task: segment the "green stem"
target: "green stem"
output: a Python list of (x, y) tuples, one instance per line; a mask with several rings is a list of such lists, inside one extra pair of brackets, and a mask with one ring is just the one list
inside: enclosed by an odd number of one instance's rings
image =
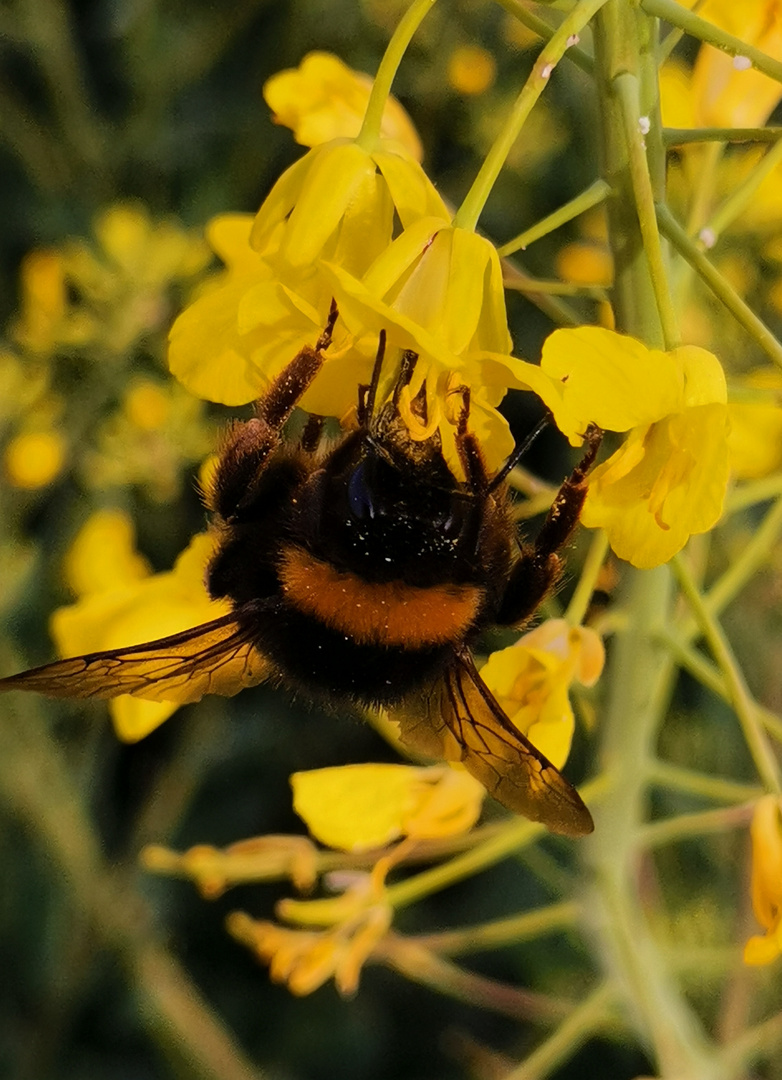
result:
[(758, 128), (734, 128), (708, 127), (692, 129), (684, 128), (665, 128), (662, 133), (665, 146), (673, 147), (695, 143), (715, 141), (729, 143), (752, 142), (762, 143), (777, 142), (782, 136), (782, 126)]
[(761, 184), (775, 171), (782, 159), (782, 141), (778, 141), (765, 155), (762, 160), (751, 172), (747, 179), (736, 188), (706, 223), (703, 230), (709, 230), (715, 238), (722, 234), (744, 211), (754, 199)]
[(499, 982), (464, 969), (450, 961), (429, 951), (416, 941), (389, 933), (374, 949), (371, 958), (373, 962), (382, 962), (412, 981), (460, 1001), (526, 1022), (533, 1020), (550, 1024), (568, 1014), (571, 1007), (568, 1002)]
[(773, 505), (729, 567), (714, 583), (707, 592), (704, 601), (707, 609), (713, 613), (721, 611), (735, 598), (745, 585), (768, 560), (775, 549), (782, 529), (782, 498), (779, 498)]
[(685, 560), (681, 555), (676, 555), (671, 564), (682, 592), (689, 604), (699, 627), (726, 681), (734, 710), (740, 723), (747, 745), (764, 786), (768, 791), (779, 794), (782, 789), (782, 780), (779, 765), (758, 718), (757, 712), (740, 668), (719, 623), (710, 610), (691, 575)]
[(543, 90), (548, 84), (552, 71), (569, 46), (607, 0), (579, 0), (542, 49), (525, 84), (506, 119), (498, 136), (487, 155), (465, 199), (454, 218), (454, 226), (468, 230), (474, 230), (494, 184), (525, 122)]
[(646, 782), (661, 721), (666, 715), (676, 668), (658, 639), (659, 629), (668, 623), (672, 589), (667, 566), (656, 570), (631, 572), (626, 579), (623, 600), (630, 617), (626, 629), (615, 636), (606, 682), (610, 692), (601, 723), (603, 764), (613, 779), (611, 797), (595, 809), (595, 832), (581, 849), (594, 882), (593, 895), (584, 903), (602, 947), (604, 965), (623, 988), (629, 1012), (634, 1016), (643, 1040), (652, 1044), (661, 1075), (717, 1080), (722, 1074), (714, 1069), (714, 1055), (699, 1022), (681, 992), (660, 951), (647, 922), (638, 894), (638, 838), (646, 812)]
[(593, 207), (602, 203), (610, 192), (610, 187), (604, 180), (598, 179), (578, 195), (528, 229), (498, 248), (499, 256), (504, 257), (522, 249)]
[(608, 550), (608, 537), (604, 530), (597, 530), (594, 535), (584, 563), (582, 571), (564, 616), (571, 625), (578, 626), (583, 622), (600, 573), (603, 567)]
[(609, 983), (605, 982), (592, 991), (578, 1007), (574, 1009), (552, 1034), (537, 1047), (521, 1064), (504, 1076), (504, 1080), (542, 1080), (547, 1077), (579, 1047), (598, 1032), (616, 1026), (617, 1019), (615, 1009), (616, 992)]
[(640, 831), (638, 837), (639, 845), (647, 848), (656, 847), (694, 837), (700, 837), (712, 832), (720, 832), (731, 829), (746, 829), (750, 823), (754, 809), (754, 801), (747, 804), (682, 815), (646, 824)]
[(386, 102), (391, 92), (391, 87), (399, 66), (412, 38), (420, 24), (433, 6), (436, 0), (414, 0), (395, 29), (378, 69), (373, 85), (361, 129), (355, 142), (369, 153), (375, 150), (380, 137), (381, 125)]
[(701, 773), (669, 762), (656, 759), (648, 764), (648, 777), (650, 782), (658, 786), (723, 802), (732, 803), (745, 802), (756, 799), (762, 794), (762, 790), (755, 786), (739, 783), (730, 779)]
[(408, 939), (439, 954), (456, 955), (513, 944), (537, 938), (556, 931), (573, 928), (577, 923), (581, 914), (581, 907), (576, 901), (562, 901), (543, 908), (525, 912), (503, 919), (471, 927), (464, 927), (457, 930), (420, 936)]
[[(539, 37), (545, 42), (549, 41), (555, 32), (556, 27), (542, 19), (525, 6), (524, 0), (497, 0), (498, 5), (503, 8), (510, 14)], [(594, 59), (576, 44), (567, 50), (566, 57), (572, 61), (587, 74), (592, 74), (594, 70)]]
[(641, 129), (641, 116), (638, 77), (624, 71), (614, 78), (614, 87), (620, 104), (628, 150), (630, 179), (642, 238), (666, 349), (675, 348), (680, 342), (678, 324), (668, 284), (668, 273), (662, 250), (655, 209), (655, 202), (645, 149), (644, 134)]
[(743, 484), (730, 492), (726, 499), (724, 515), (734, 514), (751, 506), (779, 497), (782, 493), (782, 473), (778, 472), (769, 476)]
[(657, 205), (657, 215), (662, 233), (667, 237), (759, 347), (776, 364), (782, 368), (782, 346), (773, 333), (751, 309), (697, 246), (665, 206)]
[[(661, 630), (660, 639), (671, 653), (677, 664), (713, 693), (730, 704), (731, 700), (730, 691), (726, 681), (718, 669), (700, 652), (692, 648), (681, 638), (667, 630)], [(773, 738), (782, 744), (782, 720), (768, 709), (753, 700), (753, 704), (759, 720), (763, 727)]]
[(734, 56), (746, 57), (752, 62), (753, 66), (778, 82), (782, 82), (782, 64), (748, 43), (689, 11), (674, 0), (641, 0), (641, 8), (648, 14), (659, 18), (677, 27), (700, 40)]

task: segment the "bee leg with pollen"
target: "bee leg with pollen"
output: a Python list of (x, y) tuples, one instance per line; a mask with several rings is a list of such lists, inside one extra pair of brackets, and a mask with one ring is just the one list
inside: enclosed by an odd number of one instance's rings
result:
[(225, 521), (230, 522), (242, 517), (242, 512), (255, 503), (267, 463), (281, 445), (284, 425), (325, 362), (323, 352), (329, 347), (338, 312), (333, 300), (327, 323), (314, 348), (305, 345), (287, 365), (256, 404), (256, 416), (247, 421), (235, 424), (229, 431), (221, 449), (219, 460), (205, 495), (206, 506)]
[(570, 538), (578, 521), (587, 492), (587, 478), (600, 446), (603, 432), (595, 425), (590, 425), (585, 435), (587, 449), (582, 459), (560, 488), (533, 545), (522, 545), (521, 555), (512, 572), (496, 620), (498, 625), (520, 625), (531, 617), (545, 598), (558, 583), (562, 570), (562, 561), (558, 553)]

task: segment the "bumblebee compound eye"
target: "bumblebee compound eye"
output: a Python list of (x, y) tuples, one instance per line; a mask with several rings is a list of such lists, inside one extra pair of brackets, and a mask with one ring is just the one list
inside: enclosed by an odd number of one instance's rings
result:
[(347, 487), (347, 495), (349, 508), (353, 517), (359, 520), (375, 519), (376, 507), (366, 470), (366, 462), (362, 461), (355, 467), (350, 476)]

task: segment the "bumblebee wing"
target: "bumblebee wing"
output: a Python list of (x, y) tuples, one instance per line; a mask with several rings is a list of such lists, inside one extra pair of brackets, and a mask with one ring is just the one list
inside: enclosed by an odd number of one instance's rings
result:
[(112, 698), (125, 694), (157, 701), (175, 701), (182, 704), (197, 701), (205, 694), (233, 695), (243, 688), (261, 682), (273, 672), (271, 666), (255, 646), (258, 613), (252, 604), (236, 611), (185, 631), (142, 644), (99, 652), (55, 662), (0, 680), (0, 691), (27, 690), (59, 698)]
[(402, 741), (425, 755), (461, 761), (469, 773), (479, 780), (498, 801), (515, 812), (545, 825), (554, 832), (575, 836), (589, 834), (594, 827), (589, 811), (576, 791), (546, 757), (514, 726), (480, 677), (469, 651), (456, 651), (452, 662), (441, 676), (418, 695), (389, 710), (389, 716), (399, 722)]

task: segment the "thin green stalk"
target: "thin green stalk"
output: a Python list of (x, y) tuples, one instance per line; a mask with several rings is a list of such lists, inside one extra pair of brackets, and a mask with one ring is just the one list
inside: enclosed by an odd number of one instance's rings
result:
[(614, 87), (620, 103), (628, 149), (630, 174), (635, 204), (666, 349), (675, 348), (680, 342), (678, 322), (669, 289), (667, 271), (658, 229), (652, 185), (645, 150), (644, 134), (641, 129), (641, 119), (638, 78), (629, 73), (621, 73), (614, 79)]
[(491, 979), (464, 969), (409, 939), (390, 933), (374, 948), (371, 961), (382, 962), (412, 981), (460, 1001), (523, 1021), (535, 1020), (549, 1024), (568, 1014), (571, 1009), (570, 1003)]
[(604, 982), (591, 992), (578, 1007), (574, 1009), (552, 1034), (539, 1045), (524, 1061), (504, 1076), (502, 1080), (541, 1080), (548, 1076), (578, 1048), (599, 1032), (616, 1025), (616, 991), (610, 983)]
[(668, 147), (673, 147), (695, 143), (714, 141), (728, 143), (754, 142), (761, 143), (777, 142), (782, 136), (782, 127), (774, 126), (759, 128), (735, 128), (707, 127), (690, 129), (686, 128), (665, 128), (662, 133), (664, 142)]
[(521, 249), (525, 249), (530, 244), (553, 231), (588, 210), (602, 203), (610, 192), (610, 187), (604, 180), (598, 179), (578, 195), (514, 238), (497, 249), (501, 257), (509, 255)]
[(640, 0), (642, 10), (665, 21), (704, 42), (712, 45), (733, 56), (747, 57), (756, 68), (777, 81), (782, 83), (782, 64), (757, 48), (693, 13), (673, 0)]
[(782, 789), (782, 777), (778, 763), (757, 716), (757, 712), (741, 671), (721, 626), (710, 610), (691, 575), (685, 560), (681, 555), (676, 555), (671, 564), (681, 590), (689, 604), (699, 627), (725, 679), (730, 692), (731, 702), (738, 718), (749, 750), (764, 786), (768, 791), (779, 794)]
[(517, 915), (471, 927), (462, 927), (456, 930), (419, 936), (407, 939), (440, 954), (455, 955), (495, 948), (534, 939), (554, 932), (575, 927), (581, 915), (581, 905), (574, 901), (562, 901), (542, 908), (523, 912)]
[(542, 290), (538, 289), (536, 280), (520, 267), (514, 258), (502, 258), (503, 283), (506, 289), (511, 289), (523, 294), (528, 301), (536, 306), (558, 326), (577, 326), (582, 324), (582, 320), (574, 308), (565, 301)]
[(608, 537), (603, 529), (595, 531), (577, 584), (564, 615), (568, 622), (575, 626), (582, 624), (587, 611), (608, 551)]
[(726, 807), (696, 813), (680, 815), (644, 825), (638, 835), (638, 843), (645, 848), (657, 847), (692, 837), (700, 837), (712, 832), (720, 832), (731, 829), (744, 829), (749, 825), (754, 811), (754, 802), (738, 806)]
[[(555, 32), (556, 28), (535, 14), (520, 0), (497, 0), (498, 5), (503, 8), (510, 14), (539, 37), (545, 42), (549, 41)], [(594, 67), (594, 59), (578, 45), (573, 45), (567, 50), (566, 57), (571, 60), (583, 71), (588, 74), (592, 74)]]
[(724, 573), (715, 581), (706, 594), (704, 599), (706, 607), (713, 612), (722, 611), (735, 598), (745, 585), (769, 559), (777, 544), (782, 528), (782, 497), (773, 504), (761, 524), (753, 533)]
[(647, 771), (649, 781), (658, 786), (731, 804), (757, 799), (763, 793), (759, 787), (740, 783), (730, 779), (702, 773), (658, 759), (649, 762)]
[(665, 206), (657, 205), (657, 216), (661, 231), (699, 275), (758, 346), (775, 363), (782, 368), (782, 346), (773, 333), (752, 310), (688, 235)]
[(539, 294), (550, 296), (563, 296), (576, 297), (598, 301), (608, 300), (608, 289), (603, 285), (586, 285), (550, 280), (534, 279), (526, 286), (520, 283), (512, 284), (506, 282), (506, 289), (519, 292), (527, 295), (532, 288)]
[[(729, 703), (731, 699), (729, 688), (725, 679), (718, 669), (700, 652), (690, 647), (685, 640), (663, 628), (660, 633), (660, 640), (664, 643), (679, 666), (718, 697)], [(782, 719), (753, 699), (753, 704), (760, 723), (773, 738), (782, 744)]]
[(437, 0), (413, 0), (408, 10), (397, 25), (378, 68), (373, 84), (361, 129), (356, 139), (357, 144), (369, 152), (375, 149), (380, 136), (383, 113), (396, 73), (413, 36), (421, 23)]
[(765, 179), (773, 173), (782, 161), (782, 141), (777, 141), (775, 145), (767, 152), (760, 163), (753, 169), (748, 177), (738, 186), (709, 219), (704, 226), (715, 238), (721, 235), (744, 211), (754, 199), (759, 188)]
[(729, 492), (727, 496), (723, 515), (733, 514), (756, 504), (768, 501), (782, 495), (782, 473), (778, 472), (761, 479), (747, 482)]
[(474, 230), (496, 180), (525, 122), (543, 90), (548, 84), (551, 74), (569, 46), (607, 0), (579, 0), (542, 49), (525, 84), (506, 118), (498, 136), (489, 151), (466, 197), (454, 218), (454, 225), (469, 230)]

